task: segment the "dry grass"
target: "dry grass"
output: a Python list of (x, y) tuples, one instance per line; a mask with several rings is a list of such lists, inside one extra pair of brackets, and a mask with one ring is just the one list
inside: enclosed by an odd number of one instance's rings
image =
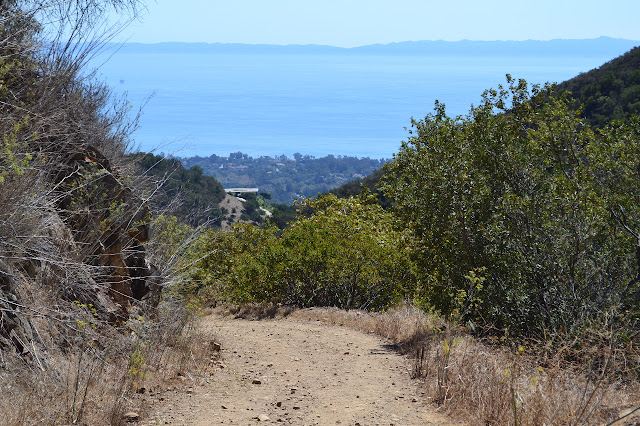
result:
[(295, 311), (289, 315), (291, 319), (319, 321), (344, 326), (379, 335), (396, 344), (399, 351), (411, 357), (413, 361), (413, 375), (427, 391), (428, 399), (442, 411), (471, 424), (484, 425), (506, 425), (607, 424), (637, 405), (640, 398), (640, 390), (637, 384), (609, 380), (604, 374), (569, 366), (559, 361), (545, 360), (545, 368), (541, 367), (538, 358), (526, 347), (508, 348), (486, 344), (472, 337), (462, 329), (452, 330), (449, 324), (437, 317), (428, 315), (411, 305), (403, 305), (383, 313), (370, 313), (359, 311), (345, 311), (329, 308), (314, 308)]
[(84, 351), (70, 349), (49, 355), (49, 367), (43, 371), (31, 368), (18, 360), (8, 360), (7, 365), (22, 366), (0, 371), (0, 417), (2, 425), (65, 425), (69, 424), (90, 425), (124, 425), (126, 421), (123, 416), (127, 412), (134, 411), (143, 417), (150, 406), (149, 392), (165, 389), (167, 384), (185, 387), (202, 377), (209, 367), (209, 359), (216, 356), (214, 349), (205, 339), (212, 339), (193, 329), (191, 321), (185, 325), (178, 321), (174, 324), (162, 324), (151, 327), (140, 324), (128, 324), (128, 333), (113, 337), (112, 345), (98, 350), (88, 341)]
[(250, 303), (252, 304), (232, 305), (223, 305), (204, 311), (205, 315), (215, 312), (216, 314), (224, 316), (232, 316), (239, 319), (258, 320), (266, 319), (283, 318), (289, 316), (291, 313), (296, 312), (296, 308), (289, 306), (284, 306), (273, 303), (257, 304), (259, 303)]

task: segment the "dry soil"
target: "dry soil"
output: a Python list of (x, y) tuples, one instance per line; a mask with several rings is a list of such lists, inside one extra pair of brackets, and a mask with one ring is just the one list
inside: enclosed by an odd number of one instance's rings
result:
[(448, 418), (438, 413), (410, 377), (410, 367), (407, 359), (399, 355), (380, 338), (342, 327), (326, 325), (319, 322), (289, 320), (285, 319), (253, 321), (210, 315), (201, 322), (206, 334), (221, 344), (221, 358), (213, 375), (205, 384), (187, 390), (168, 394), (162, 403), (157, 405), (147, 424), (210, 425), (221, 424), (254, 425), (259, 423), (305, 425), (393, 425), (456, 424)]

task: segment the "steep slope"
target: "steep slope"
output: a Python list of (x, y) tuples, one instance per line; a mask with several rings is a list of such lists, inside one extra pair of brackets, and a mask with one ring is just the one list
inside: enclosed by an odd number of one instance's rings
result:
[[(31, 10), (29, 2), (1, 2), (0, 7), (0, 153), (0, 381), (5, 385), (0, 403), (0, 415), (3, 424), (10, 424), (9, 413), (23, 423), (40, 423), (43, 416), (51, 419), (51, 424), (76, 423), (83, 416), (75, 402), (54, 414), (44, 402), (38, 405), (44, 413), (26, 414), (34, 404), (26, 397), (34, 395), (39, 402), (53, 395), (63, 399), (69, 396), (66, 384), (75, 379), (77, 387), (85, 365), (78, 360), (75, 372), (69, 373), (67, 363), (85, 356), (102, 363), (87, 374), (86, 388), (101, 375), (95, 373), (109, 367), (112, 375), (122, 374), (117, 365), (128, 360), (129, 354), (141, 340), (131, 336), (131, 318), (158, 318), (156, 308), (162, 282), (148, 258), (146, 245), (151, 237), (150, 210), (143, 196), (145, 184), (125, 155), (130, 145), (129, 135), (137, 124), (128, 117), (127, 103), (115, 101), (107, 87), (93, 79), (83, 67), (95, 44), (44, 41), (49, 25), (75, 25), (77, 31), (88, 31), (101, 20), (99, 14), (114, 5), (124, 14), (128, 6), (135, 7), (136, 0), (113, 2), (106, 0), (98, 3), (102, 9), (93, 10), (97, 3), (38, 1), (39, 8)], [(131, 376), (119, 383), (123, 395), (130, 391)]]
[(598, 68), (581, 74), (558, 85), (558, 93), (571, 92), (575, 100), (574, 106), (577, 108), (584, 104), (584, 115), (591, 125), (598, 127), (604, 126), (612, 120), (627, 120), (631, 115), (640, 114), (640, 47), (636, 47), (625, 54), (610, 61)]

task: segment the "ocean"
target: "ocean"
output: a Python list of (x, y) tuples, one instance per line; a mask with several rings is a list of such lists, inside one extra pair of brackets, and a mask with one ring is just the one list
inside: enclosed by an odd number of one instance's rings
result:
[[(536, 51), (531, 54), (503, 55), (494, 52), (488, 55), (442, 54), (389, 54), (377, 51), (357, 55), (300, 49), (294, 53), (278, 50), (188, 49), (178, 43), (163, 49), (125, 46), (109, 53), (110, 57), (99, 69), (99, 78), (106, 81), (118, 95), (125, 92), (134, 112), (145, 104), (139, 130), (134, 135), (135, 144), (142, 150), (182, 157), (220, 155), (241, 151), (255, 157), (299, 153), (316, 156), (332, 154), (376, 158), (390, 158), (406, 137), (411, 116), (419, 120), (432, 111), (435, 99), (445, 104), (450, 115), (466, 114), (471, 104), (478, 104), (483, 91), (505, 83), (505, 73), (532, 83), (560, 82), (596, 67), (624, 52), (581, 52), (571, 55)], [(95, 63), (102, 63), (107, 56), (100, 56)]]

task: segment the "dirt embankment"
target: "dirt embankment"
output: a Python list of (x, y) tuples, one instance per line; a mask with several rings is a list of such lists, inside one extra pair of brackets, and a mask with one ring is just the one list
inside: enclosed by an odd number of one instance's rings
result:
[(397, 354), (379, 338), (346, 328), (326, 325), (315, 322), (294, 321), (285, 319), (256, 321), (224, 318), (212, 315), (203, 319), (202, 326), (207, 334), (221, 342), (222, 354), (218, 369), (207, 383), (184, 392), (169, 393), (164, 401), (157, 405), (149, 424), (176, 424), (193, 425), (238, 424), (246, 425), (260, 423), (307, 425), (395, 425), (454, 424), (450, 419), (437, 413), (410, 378), (407, 360)]

